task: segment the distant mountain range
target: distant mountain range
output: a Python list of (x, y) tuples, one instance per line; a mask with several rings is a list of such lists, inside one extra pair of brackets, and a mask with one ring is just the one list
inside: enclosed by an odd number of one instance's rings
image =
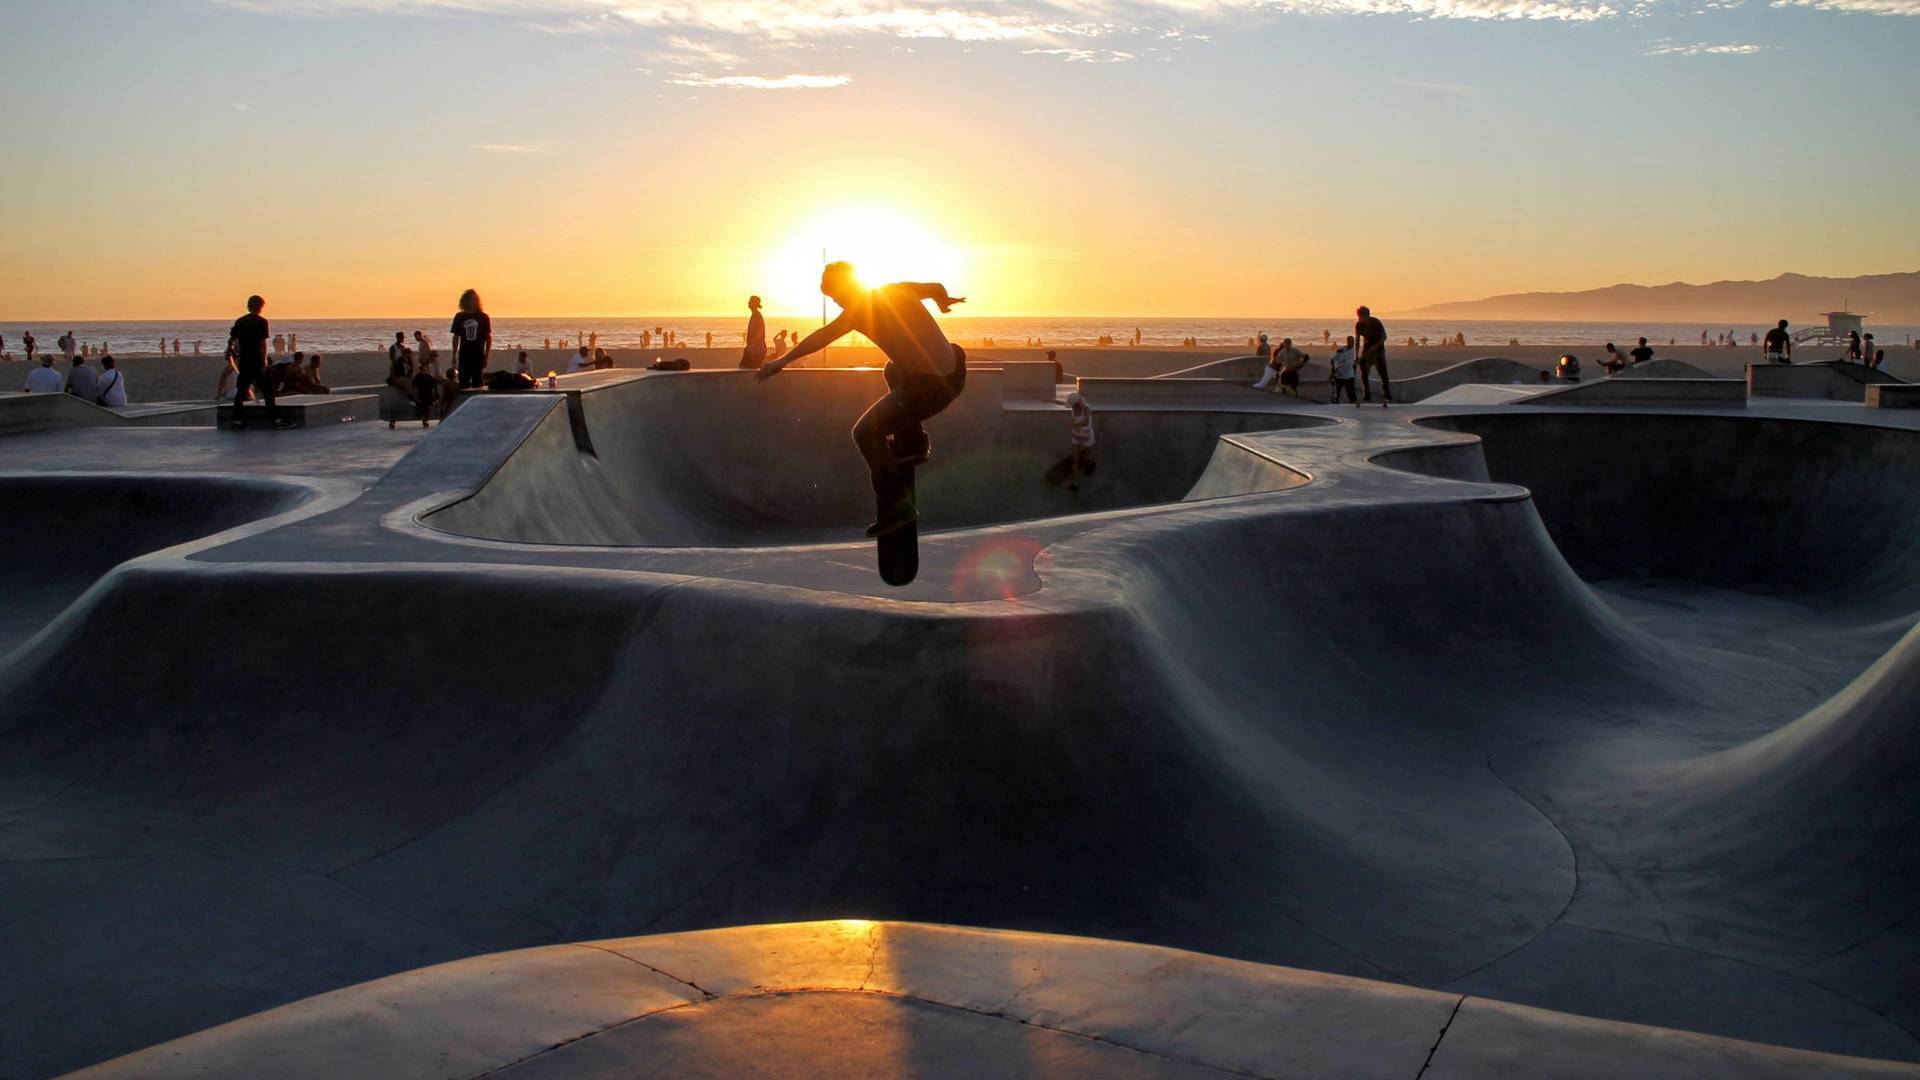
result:
[(1788, 273), (1767, 281), (1722, 281), (1698, 285), (1680, 282), (1654, 286), (1623, 284), (1576, 292), (1532, 292), (1437, 304), (1395, 314), (1405, 317), (1560, 321), (1754, 323), (1786, 318), (1797, 326), (1819, 322), (1820, 313), (1844, 309), (1868, 314), (1868, 324), (1920, 325), (1920, 271), (1845, 278), (1812, 277)]

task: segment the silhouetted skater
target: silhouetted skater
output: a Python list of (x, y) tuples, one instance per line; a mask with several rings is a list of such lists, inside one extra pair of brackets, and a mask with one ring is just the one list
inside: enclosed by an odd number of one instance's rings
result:
[(888, 359), (885, 372), (889, 390), (862, 415), (853, 429), (853, 438), (870, 470), (876, 501), (876, 518), (866, 532), (879, 538), (918, 521), (906, 481), (912, 466), (926, 460), (931, 448), (922, 423), (946, 409), (964, 390), (966, 374), (965, 352), (947, 339), (923, 303), (931, 299), (944, 314), (966, 298), (950, 296), (943, 284), (900, 282), (869, 289), (861, 284), (851, 263), (835, 262), (824, 268), (819, 289), (842, 309), (830, 323), (808, 335), (788, 355), (759, 367), (757, 380), (769, 379), (786, 366), (825, 347), (851, 331), (867, 337)]

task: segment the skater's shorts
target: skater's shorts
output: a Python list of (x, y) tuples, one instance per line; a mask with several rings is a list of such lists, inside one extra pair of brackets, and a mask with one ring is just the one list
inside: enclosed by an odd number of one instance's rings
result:
[(1384, 347), (1376, 347), (1362, 352), (1359, 357), (1359, 363), (1364, 367), (1370, 367), (1378, 365), (1384, 365), (1386, 361), (1386, 355)]
[(1292, 370), (1282, 370), (1279, 377), (1279, 381), (1282, 386), (1297, 389), (1300, 381), (1300, 377), (1297, 369)]
[(884, 370), (885, 379), (895, 398), (915, 420), (923, 421), (941, 412), (961, 394), (966, 384), (966, 359), (964, 350), (958, 344), (952, 345), (956, 366), (946, 375), (904, 374), (893, 361), (889, 361)]

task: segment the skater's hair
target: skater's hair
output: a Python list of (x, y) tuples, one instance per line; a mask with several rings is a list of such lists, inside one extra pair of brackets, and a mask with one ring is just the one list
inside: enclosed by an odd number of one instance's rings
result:
[(760, 306), (762, 302), (760, 297), (756, 295), (749, 296), (748, 305), (751, 308), (756, 308)]
[(1370, 309), (1368, 306), (1362, 305), (1357, 310), (1358, 317), (1364, 318), (1370, 316)]
[(247, 310), (252, 313), (257, 313), (263, 307), (265, 302), (263, 297), (257, 294), (249, 297), (246, 303)]
[(483, 311), (482, 301), (476, 290), (469, 288), (461, 294), (458, 303), (459, 308), (462, 312), (477, 313)]
[(857, 274), (852, 263), (845, 261), (836, 261), (830, 263), (823, 268), (821, 279), (821, 291), (826, 293), (830, 286), (841, 286), (850, 287), (857, 283)]

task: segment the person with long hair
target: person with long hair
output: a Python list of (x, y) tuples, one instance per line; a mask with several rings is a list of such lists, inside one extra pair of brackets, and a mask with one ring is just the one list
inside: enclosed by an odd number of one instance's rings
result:
[(481, 384), (492, 342), (490, 318), (484, 311), (481, 299), (474, 289), (468, 288), (459, 297), (459, 311), (452, 319), (451, 332), (456, 350), (455, 358), (459, 388), (478, 388)]

